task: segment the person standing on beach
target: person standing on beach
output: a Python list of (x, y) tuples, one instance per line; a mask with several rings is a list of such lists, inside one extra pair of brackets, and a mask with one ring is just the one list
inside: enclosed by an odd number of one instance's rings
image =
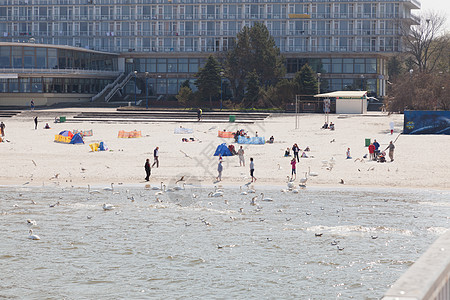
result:
[(375, 148), (374, 150), (376, 150), (373, 152), (377, 153), (379, 152), (379, 150), (380, 145), (377, 141), (376, 138), (373, 143), (373, 144)]
[(370, 160), (374, 160), (375, 158), (375, 147), (373, 143), (371, 143), (368, 147), (369, 154), (370, 156)]
[(31, 111), (33, 111), (35, 107), (34, 101), (35, 100), (31, 99), (30, 104)]
[(254, 176), (254, 165), (253, 158), (250, 158), (250, 170), (251, 180), (252, 178), (251, 182), (253, 182), (257, 180)]
[(299, 156), (298, 154), (300, 150), (297, 144), (295, 143), (292, 148), (292, 150), (294, 153), (294, 160), (296, 157), (298, 163), (299, 161)]
[(386, 149), (385, 150), (389, 149), (389, 157), (392, 163), (394, 160), (394, 152), (395, 146), (391, 140), (390, 143)]
[(0, 124), (0, 131), (2, 138), (5, 134), (5, 125), (2, 121)]
[(240, 166), (245, 166), (244, 154), (244, 150), (242, 146), (240, 146), (240, 149), (238, 151), (239, 160)]
[[(296, 178), (296, 162), (297, 164), (295, 157), (291, 160), (292, 171), (291, 176), (291, 180), (295, 180)], [(295, 174), (295, 179), (294, 177)]]
[(222, 173), (223, 169), (222, 160), (219, 160), (219, 162), (217, 170), (218, 172), (217, 181), (221, 181), (222, 177)]
[(159, 167), (159, 147), (156, 147), (154, 150), (154, 164), (153, 162), (152, 167), (154, 167), (155, 163), (157, 168)]
[(198, 108), (197, 113), (198, 121), (201, 121), (202, 113), (202, 109), (200, 108)]
[(35, 126), (35, 130), (37, 130), (38, 124), (38, 118), (37, 115), (34, 119)]
[(350, 152), (350, 148), (348, 148), (346, 154), (346, 159), (352, 159)]
[(147, 157), (146, 162), (144, 167), (145, 169), (146, 175), (145, 180), (148, 181), (149, 181), (149, 179), (151, 172), (150, 161)]
[(390, 130), (391, 136), (393, 134), (394, 130), (394, 121), (391, 121), (390, 124)]

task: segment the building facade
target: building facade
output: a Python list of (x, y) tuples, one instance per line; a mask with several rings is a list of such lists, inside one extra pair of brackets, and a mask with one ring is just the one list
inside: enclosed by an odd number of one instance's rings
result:
[[(192, 78), (210, 54), (226, 51), (234, 45), (236, 34), (245, 26), (251, 26), (257, 22), (264, 22), (286, 59), (287, 77), (291, 76), (306, 63), (310, 64), (319, 75), (324, 91), (348, 89), (366, 89), (376, 95), (383, 96), (385, 92), (386, 72), (386, 61), (390, 56), (403, 50), (401, 38), (403, 25), (418, 24), (419, 20), (410, 10), (421, 8), (417, 0), (356, 1), (268, 0), (68, 0), (0, 0), (0, 45), (7, 43), (22, 43), (40, 45), (57, 45), (74, 47), (84, 51), (117, 55), (117, 70), (124, 73), (138, 71), (136, 79), (150, 86), (155, 95), (176, 94), (181, 81)], [(58, 57), (53, 69), (81, 68), (81, 64), (70, 63), (67, 59), (65, 64), (61, 64)], [(40, 68), (40, 60), (25, 62), (25, 55), (22, 68)], [(9, 63), (0, 68), (17, 68), (12, 56)]]

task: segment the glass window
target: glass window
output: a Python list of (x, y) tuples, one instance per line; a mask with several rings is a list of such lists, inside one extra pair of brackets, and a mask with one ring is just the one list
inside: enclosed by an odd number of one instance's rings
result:
[(158, 59), (157, 64), (157, 72), (162, 73), (167, 72), (167, 64), (166, 59)]
[(366, 73), (370, 73), (373, 74), (377, 72), (376, 63), (376, 59), (366, 59)]
[(178, 92), (178, 88), (177, 79), (168, 79), (168, 88), (167, 93), (170, 94), (177, 94)]
[(168, 59), (167, 62), (168, 62), (167, 65), (167, 72), (172, 73), (177, 72), (177, 59)]
[(332, 73), (342, 73), (342, 59), (332, 59)]
[(32, 82), (31, 88), (31, 92), (42, 92), (42, 79), (40, 78), (31, 78)]
[(47, 53), (45, 48), (37, 48), (36, 51), (36, 68), (47, 68)]
[(353, 59), (343, 59), (343, 73), (353, 73)]
[(188, 71), (188, 59), (178, 59), (178, 72), (183, 73), (187, 73)]
[(9, 92), (14, 93), (20, 92), (19, 91), (18, 79), (9, 79)]
[(31, 91), (30, 78), (20, 78), (20, 92), (24, 93), (29, 92)]
[(10, 58), (10, 47), (4, 46), (6, 47), (0, 47), (0, 65), (4, 68), (9, 68), (11, 67)]
[(365, 73), (365, 68), (364, 59), (355, 59), (354, 69), (354, 73), (358, 74), (363, 73)]
[(189, 59), (189, 72), (192, 73), (197, 73), (199, 69), (198, 59)]
[(158, 77), (157, 82), (157, 94), (167, 94), (167, 83), (166, 79), (159, 79)]

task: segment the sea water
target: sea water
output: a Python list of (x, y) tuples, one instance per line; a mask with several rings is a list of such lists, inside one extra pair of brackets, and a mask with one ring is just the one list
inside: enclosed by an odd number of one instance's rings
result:
[[(239, 188), (224, 188), (223, 197), (207, 197), (214, 188), (186, 185), (184, 190), (164, 193), (155, 197), (157, 191), (140, 187), (115, 187), (113, 192), (99, 189), (99, 193), (88, 193), (87, 188), (31, 187), (0, 187), (0, 264), (1, 268), (0, 299), (179, 299), (194, 298), (217, 299), (378, 299), (449, 226), (450, 208), (450, 191), (350, 188), (308, 188), (300, 190), (298, 194), (280, 191), (277, 187), (256, 188), (256, 194), (241, 195)], [(30, 227), (40, 240), (27, 239)], [(116, 208), (106, 211), (102, 209), (102, 203), (112, 204)], [(274, 201), (261, 201), (261, 192)], [(27, 219), (35, 221), (37, 225), (27, 226)], [(257, 197), (255, 205), (251, 205), (252, 197)]]

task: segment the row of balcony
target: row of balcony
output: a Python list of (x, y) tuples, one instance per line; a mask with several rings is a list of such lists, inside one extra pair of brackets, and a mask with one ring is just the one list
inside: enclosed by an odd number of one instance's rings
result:
[[(180, 38), (185, 37), (197, 37), (201, 36), (210, 37), (234, 37), (241, 31), (236, 29), (237, 30), (223, 30), (219, 31), (213, 30), (200, 30), (190, 31), (186, 30), (182, 31), (127, 31), (105, 32), (73, 31), (42, 31), (11, 33), (8, 32), (0, 33), (0, 39), (3, 37), (33, 37), (37, 38), (42, 37), (54, 37), (75, 36), (96, 38), (111, 37), (147, 37), (151, 38), (156, 37), (168, 37), (179, 36)], [(374, 30), (357, 29), (349, 30), (316, 30), (312, 29), (306, 30), (273, 30), (268, 30), (272, 36), (291, 36), (295, 37), (322, 36), (329, 36), (331, 35), (339, 37), (354, 36), (395, 36), (401, 34), (401, 31), (392, 29), (384, 30), (380, 29)]]
[(45, 16), (39, 15), (27, 16), (21, 15), (23, 16), (14, 15), (0, 16), (0, 21), (90, 21), (113, 20), (130, 20), (134, 21), (145, 20), (254, 20), (277, 19), (303, 20), (314, 19), (396, 19), (400, 17), (400, 13), (370, 14), (365, 14), (357, 13), (353, 14), (337, 13), (316, 13), (308, 14), (308, 18), (304, 17), (302, 18), (294, 16), (297, 14), (266, 14), (262, 15), (256, 14), (246, 14), (195, 14), (197, 15), (182, 14), (172, 15), (174, 14), (163, 15), (159, 14), (155, 15), (132, 15), (127, 16), (121, 15), (94, 15), (96, 16), (80, 15), (65, 16), (61, 15)]

